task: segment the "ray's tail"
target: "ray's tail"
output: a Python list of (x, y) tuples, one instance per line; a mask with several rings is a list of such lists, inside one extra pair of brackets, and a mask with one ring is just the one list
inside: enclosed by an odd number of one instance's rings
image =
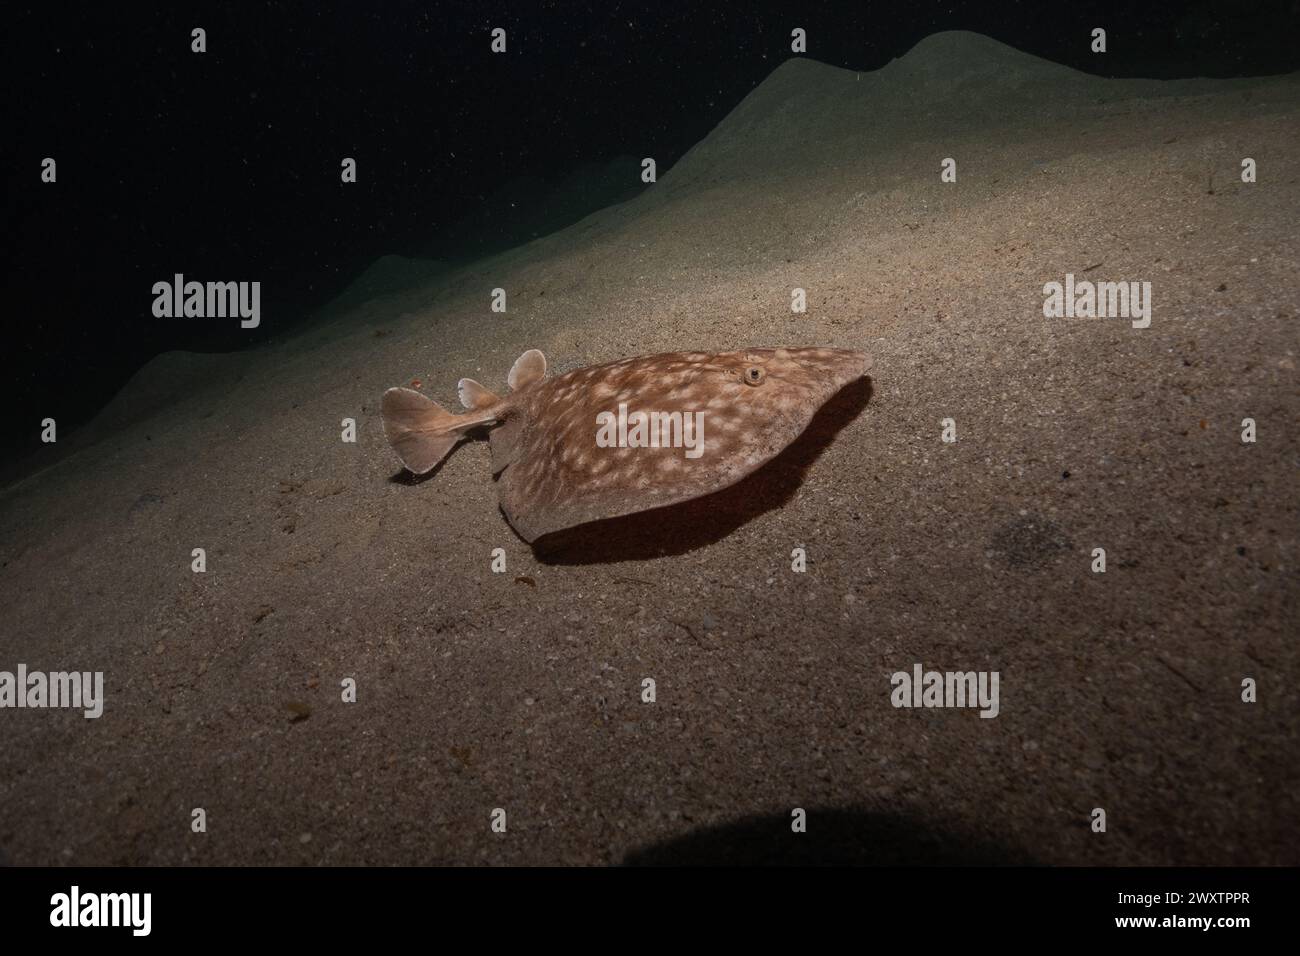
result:
[(385, 434), (394, 450), (407, 469), (416, 474), (424, 474), (432, 470), (456, 445), (471, 428), (494, 421), (493, 417), (480, 414), (457, 415), (449, 412), (424, 395), (412, 389), (397, 386), (386, 391), (382, 400), (382, 416)]

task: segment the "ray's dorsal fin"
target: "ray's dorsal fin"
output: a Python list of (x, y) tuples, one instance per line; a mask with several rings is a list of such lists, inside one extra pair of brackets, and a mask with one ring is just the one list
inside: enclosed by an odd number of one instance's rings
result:
[(508, 375), (508, 383), (511, 390), (515, 392), (539, 381), (545, 376), (547, 367), (546, 360), (542, 352), (534, 348), (523, 353), (515, 362)]
[(463, 407), (468, 410), (481, 410), (489, 407), (501, 401), (500, 397), (473, 379), (464, 378), (458, 381), (458, 396)]

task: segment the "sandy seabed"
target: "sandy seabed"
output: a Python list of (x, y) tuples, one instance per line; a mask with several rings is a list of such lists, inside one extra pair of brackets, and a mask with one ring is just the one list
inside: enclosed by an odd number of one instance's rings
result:
[[(0, 861), (14, 864), (589, 863), (701, 861), (1018, 862), (1093, 864), (1298, 864), (1297, 310), (1300, 305), (1300, 77), (1174, 82), (1094, 79), (971, 34), (944, 33), (876, 73), (857, 74), (805, 60), (788, 61), (646, 193), (536, 242), (458, 269), (386, 261), (400, 287), (367, 280), (305, 329), (246, 354), (160, 356), (40, 470), (0, 492), (0, 669), (103, 670), (107, 698), (101, 719), (53, 709), (0, 711)], [(513, 533), (497, 508), (486, 443), (464, 445), (430, 481), (406, 479), (383, 439), (377, 405), (384, 388), (413, 380), (449, 407), (462, 375), (498, 389), (517, 354), (540, 347), (558, 371), (647, 352), (808, 344), (867, 349), (875, 358), (871, 381), (832, 402), (790, 451), (732, 490), (537, 554)], [(893, 708), (890, 674), (925, 668), (999, 672), (1001, 713)], [(1044, 318), (1043, 285), (1066, 277), (1152, 283), (1153, 320)], [(508, 290), (508, 313), (489, 312), (494, 287)], [(794, 807), (808, 810), (808, 833), (790, 833)], [(807, 289), (807, 313), (790, 312), (793, 288)], [(807, 549), (807, 573), (790, 571), (793, 548)], [(340, 441), (341, 419), (357, 421), (356, 444)], [(946, 157), (957, 160), (957, 183), (939, 181)], [(1240, 181), (1245, 157), (1258, 162), (1258, 182)], [(491, 832), (493, 809), (507, 811), (507, 833)], [(491, 573), (494, 548), (505, 549), (508, 572)], [(205, 809), (207, 833), (191, 832), (193, 809)], [(206, 573), (190, 570), (196, 547), (207, 549)], [(1242, 443), (1243, 418), (1256, 421), (1257, 442)], [(1093, 808), (1106, 810), (1107, 832), (1092, 832)], [(357, 702), (341, 701), (343, 679), (356, 680)], [(1244, 679), (1257, 682), (1258, 702), (1242, 703)], [(944, 418), (954, 419), (958, 441), (940, 441)]]

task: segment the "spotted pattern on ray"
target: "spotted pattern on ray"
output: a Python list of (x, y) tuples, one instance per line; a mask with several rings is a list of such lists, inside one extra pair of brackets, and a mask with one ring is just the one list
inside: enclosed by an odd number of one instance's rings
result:
[[(750, 350), (715, 354), (694, 352), (653, 355), (580, 369), (537, 382), (506, 399), (498, 414), (505, 426), (492, 433), (494, 462), (509, 461), (499, 472), (501, 505), (512, 525), (527, 541), (567, 527), (697, 498), (733, 484), (779, 453), (801, 433), (821, 405), (846, 384), (864, 375), (870, 359), (859, 351), (816, 348)], [(687, 415), (702, 412), (702, 454), (692, 459), (684, 447), (598, 447), (598, 414), (617, 414), (621, 402), (630, 414), (640, 411)], [(748, 384), (747, 373), (762, 379)]]

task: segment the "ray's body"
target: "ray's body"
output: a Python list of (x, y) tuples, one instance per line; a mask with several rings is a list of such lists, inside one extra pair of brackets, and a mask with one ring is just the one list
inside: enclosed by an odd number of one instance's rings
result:
[[(405, 466), (417, 474), (428, 472), (472, 429), (489, 425), (494, 475), (498, 475), (501, 506), (512, 526), (529, 542), (560, 529), (698, 498), (739, 481), (776, 455), (798, 437), (821, 406), (841, 388), (865, 374), (871, 361), (863, 352), (824, 348), (762, 348), (723, 353), (675, 352), (626, 359), (545, 378), (545, 357), (536, 349), (522, 354), (509, 373), (510, 393), (501, 398), (469, 378), (459, 381), (459, 397), (468, 412), (454, 416), (415, 390), (395, 387), (384, 394), (383, 416), (386, 435)], [(633, 446), (602, 443), (601, 424), (621, 411), (628, 416), (656, 414), (658, 421), (699, 425), (698, 448), (672, 442)]]

